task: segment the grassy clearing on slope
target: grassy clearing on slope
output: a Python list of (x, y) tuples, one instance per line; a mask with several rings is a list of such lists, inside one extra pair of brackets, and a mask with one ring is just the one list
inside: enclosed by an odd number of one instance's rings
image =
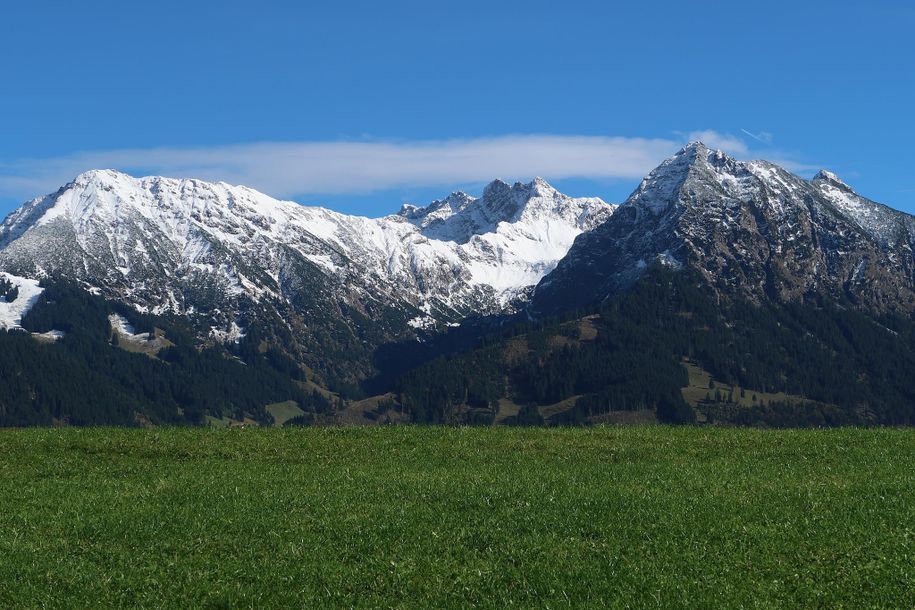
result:
[(684, 365), (687, 370), (689, 378), (689, 385), (683, 388), (682, 392), (685, 400), (694, 407), (700, 407), (710, 397), (714, 399), (716, 392), (720, 393), (723, 402), (730, 399), (734, 405), (741, 407), (751, 407), (758, 403), (773, 403), (778, 402), (795, 404), (812, 401), (807, 397), (781, 392), (765, 392), (750, 388), (742, 388), (737, 385), (726, 384), (722, 382), (713, 380), (711, 374), (700, 367), (693, 362), (684, 360)]
[(887, 606), (915, 607), (915, 431), (885, 429), (787, 430), (645, 427), (574, 429), (423, 428), (401, 427), (339, 429), (46, 429), (0, 430), (0, 606), (91, 607), (119, 605), (190, 607), (283, 606), (431, 607), (580, 606)]
[(274, 419), (274, 426), (281, 426), (286, 422), (305, 413), (297, 404), (295, 401), (285, 401), (287, 402), (275, 403), (266, 406), (266, 409)]

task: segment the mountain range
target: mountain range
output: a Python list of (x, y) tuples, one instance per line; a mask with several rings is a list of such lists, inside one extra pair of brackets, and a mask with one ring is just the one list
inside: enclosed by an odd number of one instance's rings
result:
[[(915, 308), (915, 218), (863, 197), (829, 171), (806, 180), (766, 161), (740, 161), (695, 141), (653, 170), (622, 205), (563, 195), (539, 177), (526, 184), (494, 181), (477, 197), (462, 193), (380, 218), (364, 218), (277, 200), (243, 186), (156, 177), (136, 178), (110, 170), (87, 171), (55, 193), (26, 202), (0, 224), (0, 326), (7, 329), (0, 348), (38, 366), (46, 352), (58, 355), (65, 381), (11, 362), (5, 378), (17, 380), (0, 398), (0, 424), (41, 423), (277, 422), (277, 404), (289, 403), (293, 421), (594, 422), (611, 413), (643, 411), (670, 421), (795, 422), (797, 412), (831, 413), (828, 423), (908, 421), (913, 416), (893, 371), (876, 376), (863, 349), (875, 341), (908, 355), (908, 323)], [(816, 374), (787, 352), (797, 337), (815, 336), (813, 360), (840, 355), (863, 384), (847, 402), (821, 390), (824, 384), (798, 381)], [(737, 330), (765, 332), (761, 324), (787, 325), (800, 324), (766, 355), (746, 348), (730, 361), (746, 363), (743, 372), (696, 348), (710, 332), (733, 352)], [(95, 372), (111, 406), (102, 418), (67, 393), (88, 361), (123, 373)], [(228, 398), (218, 386), (226, 374), (270, 388), (239, 390)], [(804, 328), (805, 311), (827, 312), (839, 330)], [(693, 396), (699, 377), (710, 391), (718, 381), (730, 395)], [(749, 391), (766, 399), (744, 403), (730, 394)], [(168, 380), (168, 390), (149, 390), (159, 376)], [(846, 334), (842, 347), (820, 332)], [(580, 367), (563, 373), (555, 358)]]
[(357, 351), (367, 344), (359, 363), (342, 367), (341, 375), (365, 375), (367, 355), (381, 342), (414, 337), (417, 333), (457, 323), (469, 316), (509, 312), (526, 299), (528, 291), (563, 257), (577, 235), (605, 221), (616, 207), (596, 198), (576, 199), (564, 196), (540, 178), (526, 184), (490, 183), (479, 199), (460, 192), (424, 207), (405, 206), (398, 214), (376, 219), (345, 215), (326, 209), (276, 200), (245, 187), (156, 177), (137, 179), (118, 172), (103, 170), (84, 173), (56, 193), (30, 201), (8, 217), (0, 227), (0, 269), (28, 278), (66, 277), (109, 299), (121, 301), (145, 313), (186, 315), (202, 339), (237, 341), (251, 325), (283, 325), (294, 341), (288, 348), (319, 370), (329, 358), (323, 338), (330, 334), (345, 335), (344, 343)]

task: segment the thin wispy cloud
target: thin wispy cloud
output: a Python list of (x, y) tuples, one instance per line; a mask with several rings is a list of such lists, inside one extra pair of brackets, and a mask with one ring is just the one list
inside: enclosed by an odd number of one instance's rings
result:
[(25, 199), (53, 191), (88, 169), (113, 168), (137, 175), (162, 175), (243, 184), (277, 197), (360, 194), (400, 187), (424, 187), (489, 181), (494, 178), (517, 179), (540, 175), (552, 180), (573, 178), (638, 180), (688, 141), (697, 139), (739, 157), (747, 157), (751, 151), (744, 141), (734, 136), (709, 130), (677, 134), (676, 138), (638, 138), (591, 136), (513, 135), (485, 138), (408, 142), (384, 141), (301, 142), (295, 143), (268, 142), (215, 147), (128, 149), (82, 152), (58, 157), (23, 159), (0, 164), (0, 197)]
[(739, 157), (744, 157), (750, 154), (749, 147), (739, 138), (735, 136), (718, 132), (713, 130), (702, 130), (700, 131), (694, 131), (683, 134), (686, 141), (700, 141), (710, 148), (715, 149), (719, 149), (731, 155)]

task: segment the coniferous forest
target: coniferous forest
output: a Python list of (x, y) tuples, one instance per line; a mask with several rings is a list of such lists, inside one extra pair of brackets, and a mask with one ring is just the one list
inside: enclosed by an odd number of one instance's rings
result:
[[(220, 345), (200, 349), (182, 321), (142, 315), (126, 307), (110, 303), (73, 285), (60, 281), (49, 284), (34, 307), (22, 319), (23, 330), (0, 331), (0, 426), (68, 424), (73, 425), (203, 424), (206, 416), (271, 423), (265, 405), (275, 402), (293, 400), (306, 412), (329, 409), (329, 403), (300, 386), (305, 376), (277, 350), (257, 350), (258, 336), (249, 336), (231, 351)], [(171, 344), (153, 356), (119, 349), (107, 316), (115, 312), (125, 315), (140, 333), (158, 327)], [(30, 333), (42, 333), (52, 330), (62, 331), (65, 336), (54, 342), (36, 340)]]
[(7, 302), (14, 302), (18, 296), (18, 288), (4, 278), (0, 277), (0, 299), (4, 300)]
[[(410, 365), (356, 387), (336, 388), (336, 399), (315, 390), (307, 371), (254, 327), (237, 344), (201, 346), (184, 319), (141, 314), (121, 304), (108, 302), (64, 281), (49, 281), (37, 304), (23, 317), (23, 330), (0, 331), (0, 425), (203, 424), (211, 417), (270, 424), (267, 404), (292, 401), (305, 413), (288, 422), (301, 425), (315, 422), (315, 414), (331, 415), (353, 401), (375, 394), (390, 394), (382, 404), (413, 422), (486, 425), (495, 422), (502, 401), (517, 406), (517, 413), (498, 423), (524, 425), (583, 425), (609, 413), (653, 410), (660, 421), (676, 423), (706, 422), (763, 426), (904, 425), (915, 423), (915, 389), (908, 380), (915, 367), (915, 321), (897, 314), (872, 317), (847, 304), (821, 299), (777, 305), (725, 298), (690, 274), (657, 268), (627, 292), (594, 308), (535, 322), (503, 321), (498, 331), (464, 328), (419, 346)], [(122, 350), (108, 318), (113, 312), (126, 318), (136, 331), (167, 338), (167, 345), (154, 354)], [(681, 391), (688, 384), (687, 361), (708, 372), (712, 380), (704, 402), (690, 404)], [(738, 406), (722, 387), (749, 389), (754, 401)], [(41, 340), (30, 333), (64, 332), (58, 341)], [(756, 401), (754, 393), (792, 397)]]
[[(501, 335), (487, 337), (479, 348), (468, 353), (445, 355), (400, 377), (397, 388), (416, 422), (464, 421), (468, 412), (478, 421), (482, 410), (494, 414), (496, 402), (505, 396), (522, 405), (551, 405), (575, 396), (574, 405), (552, 421), (563, 424), (585, 423), (588, 417), (615, 411), (656, 409), (659, 420), (679, 423), (695, 421), (695, 413), (679, 392), (688, 383), (683, 359), (697, 362), (721, 383), (764, 392), (789, 394), (807, 399), (790, 404), (772, 401), (739, 408), (722, 409), (727, 398), (709, 396), (709, 411), (716, 412), (722, 422), (744, 425), (906, 425), (915, 423), (915, 390), (909, 380), (915, 363), (915, 324), (910, 317), (891, 315), (874, 318), (845, 304), (822, 300), (776, 306), (721, 298), (713, 289), (688, 274), (656, 269), (628, 292), (591, 311), (572, 314), (563, 319), (534, 324), (522, 324)], [(597, 328), (595, 338), (583, 342), (579, 336), (582, 318)], [(524, 354), (510, 355), (519, 337), (524, 337)]]

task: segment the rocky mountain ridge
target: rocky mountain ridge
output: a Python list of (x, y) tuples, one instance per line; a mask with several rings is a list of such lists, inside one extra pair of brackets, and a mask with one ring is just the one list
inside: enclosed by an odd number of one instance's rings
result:
[(108, 298), (126, 303), (145, 313), (187, 315), (210, 340), (237, 340), (254, 324), (280, 325), (316, 361), (326, 357), (328, 343), (368, 352), (378, 343), (457, 323), (468, 317), (512, 312), (532, 288), (564, 256), (576, 236), (610, 217), (615, 207), (595, 198), (574, 199), (563, 195), (539, 178), (527, 184), (490, 183), (479, 198), (459, 192), (423, 208), (407, 206), (398, 214), (377, 218), (359, 217), (274, 199), (247, 187), (158, 177), (136, 178), (109, 169), (84, 173), (57, 192), (26, 203), (0, 224), (0, 269), (27, 278), (62, 276)]
[(652, 171), (606, 223), (579, 238), (555, 270), (539, 282), (531, 309), (539, 315), (594, 303), (627, 289), (652, 265), (659, 264), (675, 268), (691, 267), (722, 292), (758, 300), (795, 301), (816, 295), (845, 300), (870, 311), (911, 311), (915, 306), (913, 245), (915, 241), (915, 217), (863, 198), (833, 174), (823, 171), (808, 181), (766, 161), (741, 161), (693, 142)]

